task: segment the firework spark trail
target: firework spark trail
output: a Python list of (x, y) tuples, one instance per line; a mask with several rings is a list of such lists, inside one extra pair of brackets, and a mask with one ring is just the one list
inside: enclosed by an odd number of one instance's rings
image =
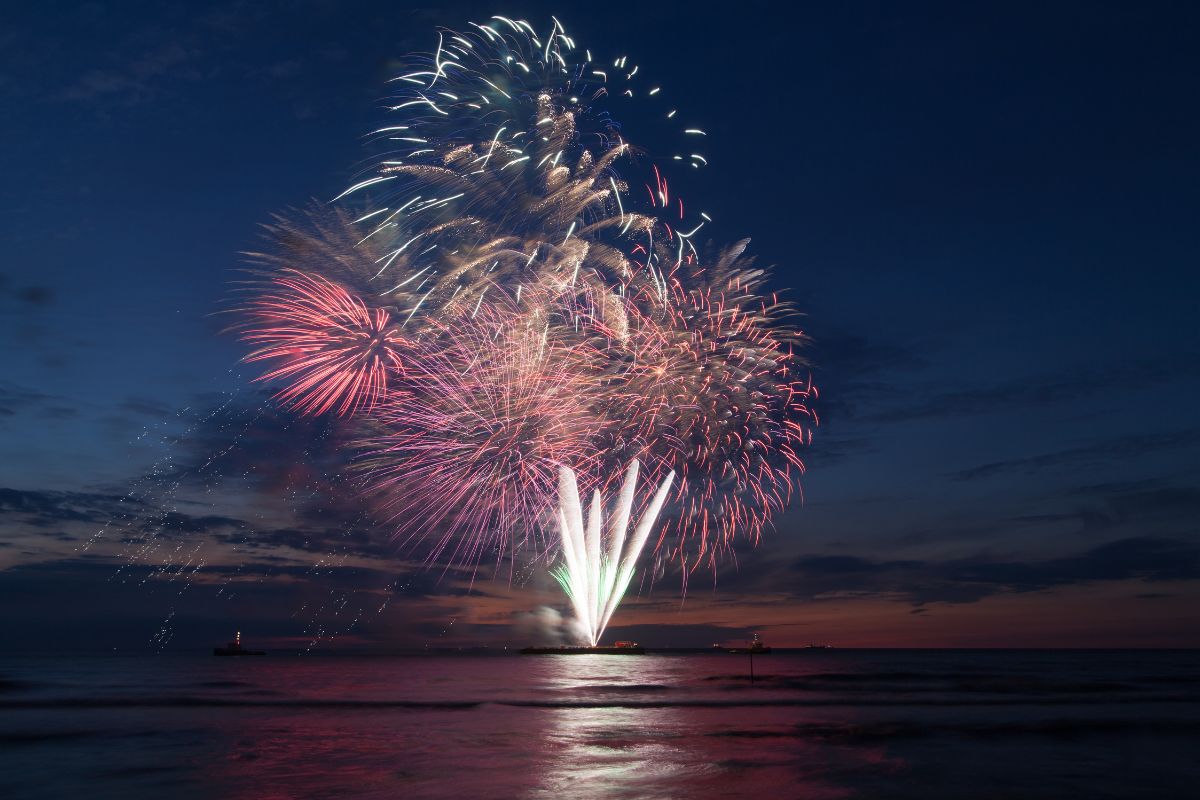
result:
[[(630, 254), (640, 240), (644, 249), (653, 243), (658, 209), (647, 213), (624, 207), (621, 194), (630, 190), (615, 168), (635, 155), (607, 107), (627, 100), (626, 87), (639, 87), (636, 65), (606, 70), (587, 53), (582, 61), (573, 41), (556, 22), (543, 38), (527, 22), (498, 17), (465, 32), (442, 31), (436, 53), (408, 59), (414, 65), (391, 81), (396, 93), (388, 105), (398, 119), (370, 135), (382, 151), (380, 160), (335, 199), (340, 203), (366, 206), (352, 216), (364, 229), (353, 241), (363, 251), (356, 257), (334, 257), (328, 267), (364, 298), (419, 326), (421, 316), (472, 306), (497, 285), (513, 290), (528, 284), (590, 290), (619, 331), (619, 295), (641, 268)], [(332, 233), (327, 226), (316, 238), (285, 221), (274, 229), (285, 249), (327, 257), (322, 241)]]
[(432, 560), (447, 555), (450, 560), (475, 563), (489, 551), (511, 559), (513, 551), (532, 541), (539, 553), (546, 548), (536, 535), (553, 501), (558, 465), (574, 464), (585, 470), (598, 458), (586, 448), (602, 423), (588, 403), (590, 349), (545, 340), (545, 328), (526, 316), (500, 313), (487, 306), (479, 315), (458, 319), (423, 341), (409, 356), (405, 399), (382, 406), (372, 418), (371, 432), (360, 442), (364, 454), (359, 465), (386, 515), (403, 523), (406, 540), (433, 537)]
[(589, 645), (596, 646), (628, 588), (638, 560), (673, 483), (674, 473), (669, 473), (653, 493), (653, 497), (643, 512), (632, 537), (627, 538), (626, 533), (636, 493), (639, 465), (635, 459), (628, 467), (619, 497), (605, 535), (603, 521), (604, 506), (603, 495), (599, 489), (594, 490), (585, 529), (576, 473), (568, 467), (561, 467), (559, 473), (559, 509), (558, 516), (563, 562), (551, 572), (568, 596)]
[[(570, 467), (583, 483), (607, 493), (623, 465), (640, 459), (644, 477), (671, 487), (654, 551), (685, 575), (705, 563), (714, 569), (740, 536), (754, 542), (789, 500), (804, 467), (798, 452), (811, 441), (816, 393), (797, 354), (806, 339), (792, 324), (790, 307), (765, 291), (766, 273), (745, 256), (746, 240), (720, 251), (697, 245), (708, 214), (691, 217), (656, 162), (636, 192), (619, 171), (640, 167), (610, 109), (628, 101), (662, 102), (669, 92), (649, 85), (625, 56), (605, 62), (579, 50), (557, 20), (543, 36), (525, 21), (497, 17), (466, 32), (440, 31), (437, 49), (394, 78), (393, 119), (370, 137), (387, 152), (336, 199), (337, 208), (279, 221), (268, 229), (275, 246), (255, 259), (264, 270), (255, 285), (263, 297), (248, 307), (256, 359), (279, 362), (265, 378), (285, 382), (280, 397), (306, 413), (355, 414), (361, 435), (363, 480), (405, 541), (431, 544), (431, 558), (476, 564), (490, 553), (510, 559), (529, 545), (539, 557), (547, 552), (541, 530), (552, 524), (558, 467)], [(708, 135), (667, 105), (661, 113), (689, 145), (668, 159), (702, 167), (708, 158), (694, 149)], [(602, 595), (620, 575), (612, 570), (588, 582)], [(608, 552), (582, 554), (590, 570), (618, 557)], [(646, 510), (648, 499), (633, 499), (630, 513)]]
[(383, 309), (368, 309), (363, 302), (338, 285), (318, 275), (289, 270), (274, 278), (269, 288), (251, 302), (242, 340), (261, 346), (244, 358), (248, 362), (272, 360), (281, 363), (261, 376), (258, 381), (285, 380), (288, 384), (276, 397), (304, 414), (336, 413), (343, 416), (358, 410), (371, 410), (388, 392), (388, 372), (401, 368), (399, 336), (392, 326), (389, 313)]
[(714, 288), (693, 280), (691, 290), (675, 281), (668, 315), (657, 319), (631, 314), (631, 344), (638, 357), (615, 390), (631, 413), (621, 418), (624, 428), (620, 440), (646, 444), (635, 453), (647, 461), (654, 476), (670, 468), (682, 476), (673, 499), (674, 512), (659, 537), (689, 569), (707, 556), (710, 560), (732, 544), (737, 532), (756, 542), (772, 512), (787, 506), (794, 483), (805, 467), (796, 452), (809, 441), (815, 419), (809, 406), (817, 390), (796, 377), (793, 334), (772, 319), (772, 309), (762, 307), (739, 274)]

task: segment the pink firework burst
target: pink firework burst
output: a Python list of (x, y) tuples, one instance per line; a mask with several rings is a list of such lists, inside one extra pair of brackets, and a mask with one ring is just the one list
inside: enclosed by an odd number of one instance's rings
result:
[(286, 385), (275, 397), (304, 414), (335, 413), (342, 416), (375, 407), (388, 392), (389, 373), (402, 369), (400, 351), (407, 345), (392, 324), (387, 309), (371, 309), (341, 286), (320, 276), (287, 269), (274, 276), (266, 287), (248, 304), (241, 338), (258, 347), (243, 359), (247, 362), (274, 361), (275, 366), (256, 380), (263, 381), (282, 380)]
[(739, 535), (756, 543), (774, 513), (785, 508), (804, 465), (798, 452), (809, 443), (816, 420), (809, 405), (817, 391), (807, 379), (799, 379), (800, 364), (792, 352), (791, 330), (775, 325), (774, 312), (734, 279), (715, 288), (688, 289), (672, 278), (670, 292), (654, 299), (649, 312), (634, 310), (639, 298), (630, 303), (628, 337), (620, 348), (630, 363), (612, 383), (610, 404), (624, 413), (611, 415), (610, 448), (643, 460), (648, 476), (656, 480), (672, 469), (679, 476), (658, 542), (659, 554), (680, 564), (685, 575), (704, 562), (714, 567), (721, 554), (727, 553)]
[(465, 315), (434, 327), (409, 360), (405, 376), (406, 402), (386, 402), (370, 418), (372, 431), (361, 439), (361, 464), (367, 489), (407, 543), (428, 543), (429, 559), (476, 564), (493, 552), (498, 562), (527, 546), (543, 552), (541, 516), (555, 505), (559, 465), (570, 465), (585, 471), (597, 461), (593, 440), (602, 423), (593, 405), (594, 369), (591, 350), (584, 344), (555, 341), (541, 316), (501, 312), (485, 307), (473, 316)]

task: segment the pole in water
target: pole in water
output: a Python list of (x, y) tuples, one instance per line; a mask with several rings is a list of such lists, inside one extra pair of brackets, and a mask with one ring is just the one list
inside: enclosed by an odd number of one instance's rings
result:
[(753, 659), (753, 652), (750, 652), (750, 679), (752, 684), (755, 680), (754, 676)]

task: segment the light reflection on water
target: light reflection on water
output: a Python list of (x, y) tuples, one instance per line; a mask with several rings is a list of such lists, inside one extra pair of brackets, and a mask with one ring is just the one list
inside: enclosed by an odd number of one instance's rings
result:
[[(555, 708), (549, 710), (541, 751), (546, 754), (543, 767), (544, 781), (532, 794), (628, 797), (646, 796), (658, 787), (680, 787), (698, 769), (707, 769), (703, 764), (690, 770), (679, 733), (679, 709), (668, 707), (645, 708)], [(565, 697), (590, 695), (598, 690), (625, 695), (631, 685), (639, 695), (666, 684), (657, 660), (625, 656), (584, 656), (547, 657), (550, 687)]]
[(1200, 775), (1191, 756), (1200, 736), (1198, 654), (1098, 654), (862, 653), (774, 655), (757, 661), (758, 680), (750, 684), (745, 659), (726, 656), (616, 656), (190, 659), (0, 660), (0, 797), (231, 797), (235, 798), (550, 797), (867, 797), (928, 798), (970, 796), (982, 785), (997, 796), (1084, 796), (1101, 788), (1110, 796), (1190, 786)]

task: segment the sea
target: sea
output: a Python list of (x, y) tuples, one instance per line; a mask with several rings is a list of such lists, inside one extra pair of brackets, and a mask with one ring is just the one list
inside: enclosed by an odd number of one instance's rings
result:
[(420, 654), (394, 657), (272, 653), (262, 657), (218, 658), (205, 654), (79, 657), (0, 656), (0, 798), (589, 798), (1184, 798), (1200, 794), (1200, 651), (779, 650), (756, 656), (704, 652), (619, 655)]

